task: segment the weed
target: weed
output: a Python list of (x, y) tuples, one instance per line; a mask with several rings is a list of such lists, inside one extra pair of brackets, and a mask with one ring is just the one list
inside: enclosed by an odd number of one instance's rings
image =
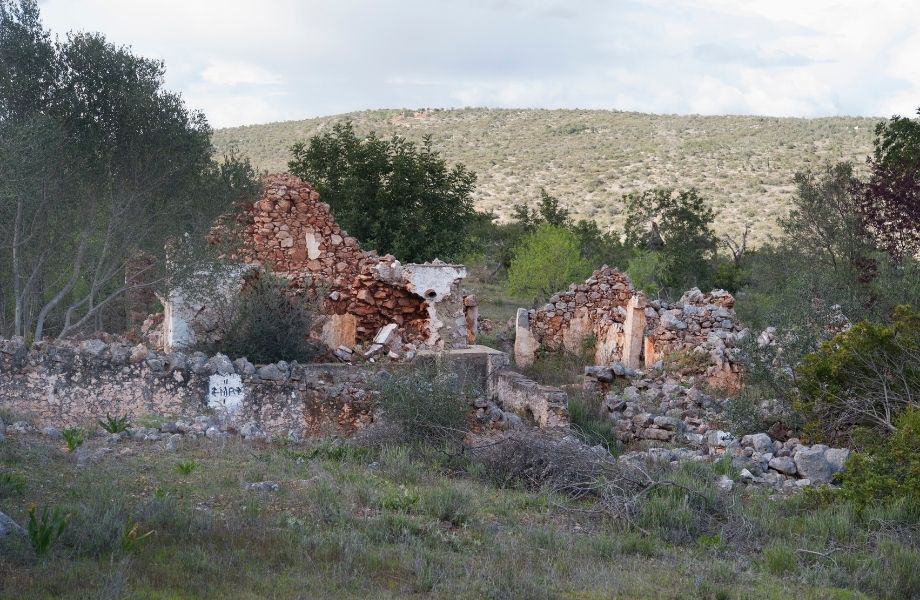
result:
[(56, 540), (61, 536), (68, 524), (68, 517), (58, 508), (43, 508), (39, 516), (36, 511), (36, 507), (29, 508), (29, 520), (27, 526), (27, 533), (34, 552), (38, 556), (44, 556), (49, 551)]
[(386, 482), (383, 490), (378, 502), (380, 507), (384, 509), (399, 512), (405, 512), (415, 507), (419, 502), (420, 496), (417, 490), (401, 485), (396, 485)]
[(666, 354), (663, 361), (665, 372), (680, 375), (691, 375), (700, 373), (705, 371), (710, 364), (710, 358), (708, 353), (697, 351), (693, 349), (682, 349)]
[(98, 423), (105, 431), (111, 434), (117, 434), (126, 431), (130, 424), (126, 415), (119, 417), (114, 417), (108, 414), (106, 414), (105, 420), (99, 420)]
[(9, 472), (2, 472), (0, 475), (0, 497), (19, 496), (25, 491), (27, 481), (23, 476), (17, 473)]
[(72, 452), (83, 444), (86, 438), (86, 431), (81, 428), (67, 428), (62, 431), (62, 436), (67, 446), (68, 452)]
[(774, 575), (784, 575), (789, 574), (795, 571), (797, 564), (797, 560), (794, 549), (789, 545), (782, 543), (776, 543), (764, 548), (763, 555), (763, 562), (764, 566), (768, 572)]
[(181, 461), (176, 464), (175, 468), (176, 472), (182, 475), (189, 475), (196, 470), (197, 467), (199, 466), (197, 462), (193, 460), (189, 460), (185, 461)]
[(425, 495), (422, 503), (426, 512), (432, 517), (456, 527), (466, 524), (474, 514), (473, 499), (470, 495), (452, 486), (440, 487)]
[(132, 552), (139, 547), (142, 542), (153, 534), (153, 530), (152, 529), (146, 533), (140, 533), (140, 523), (135, 523), (129, 530), (128, 528), (121, 537), (121, 549), (127, 552)]
[(568, 411), (569, 419), (573, 429), (584, 442), (590, 445), (601, 445), (614, 452), (618, 449), (619, 443), (616, 437), (614, 424), (601, 416), (597, 404), (580, 394), (569, 394)]

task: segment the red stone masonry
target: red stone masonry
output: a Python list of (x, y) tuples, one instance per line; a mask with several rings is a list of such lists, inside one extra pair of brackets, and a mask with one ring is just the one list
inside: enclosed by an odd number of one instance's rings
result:
[(237, 256), (247, 264), (264, 267), (289, 280), (293, 288), (299, 290), (322, 290), (326, 292), (326, 308), (330, 313), (355, 315), (357, 321), (356, 332), (358, 341), (368, 341), (384, 325), (394, 322), (398, 325), (405, 341), (417, 341), (423, 338), (428, 315), (425, 301), (399, 285), (380, 279), (377, 275), (380, 269), (394, 263), (396, 258), (388, 255), (380, 258), (375, 251), (362, 251), (359, 242), (339, 227), (332, 214), (329, 205), (320, 201), (319, 194), (310, 184), (293, 175), (284, 173), (266, 176), (263, 181), (263, 191), (258, 201), (244, 206), (238, 218), (243, 225), (241, 247)]

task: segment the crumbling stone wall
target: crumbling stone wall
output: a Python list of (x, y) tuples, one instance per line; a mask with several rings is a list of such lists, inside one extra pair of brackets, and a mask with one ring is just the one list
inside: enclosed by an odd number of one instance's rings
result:
[(582, 284), (572, 284), (567, 291), (554, 295), (544, 307), (534, 310), (519, 309), (516, 326), (515, 357), (517, 364), (526, 365), (532, 362), (537, 349), (581, 354), (586, 345), (593, 343), (595, 364), (604, 365), (620, 362), (628, 368), (650, 367), (660, 360), (679, 352), (693, 353), (710, 383), (724, 387), (737, 387), (740, 383), (740, 367), (735, 362), (734, 348), (747, 333), (738, 322), (734, 312), (734, 297), (720, 289), (705, 295), (697, 289), (689, 290), (678, 302), (670, 304), (656, 300), (650, 302), (642, 292), (634, 289), (627, 275), (605, 265)]
[[(317, 191), (309, 184), (290, 174), (274, 174), (263, 179), (263, 191), (258, 201), (244, 206), (235, 216), (240, 226), (238, 249), (232, 258), (251, 268), (265, 268), (289, 280), (292, 290), (307, 294), (321, 292), (323, 311), (329, 316), (320, 337), (332, 348), (371, 342), (385, 325), (395, 324), (398, 330), (387, 348), (399, 350), (405, 343), (410, 351), (416, 346), (456, 349), (467, 344), (467, 327), (460, 283), (467, 273), (463, 267), (437, 261), (420, 265), (402, 265), (395, 257), (362, 250), (359, 243), (338, 226), (328, 204), (321, 202)], [(165, 326), (167, 347), (181, 347), (184, 333), (193, 328), (188, 321), (207, 326), (205, 307), (186, 301), (180, 291), (169, 295)], [(213, 235), (224, 235), (227, 229), (217, 226)]]
[(621, 356), (624, 344), (623, 335), (629, 301), (636, 293), (627, 275), (605, 265), (582, 284), (572, 284), (568, 290), (554, 295), (542, 309), (533, 311), (529, 315), (531, 332), (547, 350), (563, 350), (577, 354), (582, 352), (583, 344), (592, 335), (595, 345), (595, 362), (604, 363)]
[(647, 368), (668, 356), (681, 351), (707, 358), (705, 374), (710, 383), (725, 388), (738, 388), (741, 378), (741, 365), (736, 361), (739, 343), (750, 333), (739, 323), (734, 310), (734, 297), (725, 290), (716, 290), (705, 294), (695, 288), (685, 293), (677, 302), (670, 304), (658, 301), (651, 302), (645, 311), (647, 320), (646, 341), (644, 351), (644, 361)]
[(366, 368), (341, 364), (304, 365), (280, 363), (256, 367), (244, 359), (232, 361), (222, 355), (209, 357), (201, 353), (185, 354), (181, 352), (161, 353), (152, 352), (142, 345), (132, 346), (118, 341), (109, 343), (96, 339), (75, 343), (38, 344), (28, 349), (21, 338), (0, 341), (0, 409), (31, 418), (39, 426), (67, 427), (92, 425), (107, 414), (135, 419), (148, 415), (190, 418), (212, 412), (207, 400), (211, 375), (239, 375), (245, 394), (244, 402), (231, 414), (225, 416), (233, 428), (256, 428), (268, 435), (299, 439), (331, 434), (350, 435), (374, 422), (371, 399), (366, 383), (373, 375)]

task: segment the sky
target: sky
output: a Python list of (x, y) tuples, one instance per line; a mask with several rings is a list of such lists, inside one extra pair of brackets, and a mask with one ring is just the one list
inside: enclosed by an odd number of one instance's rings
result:
[(374, 108), (475, 107), (612, 109), (671, 114), (749, 114), (804, 117), (843, 115), (879, 116), (913, 115), (920, 104), (920, 0), (159, 0), (39, 0), (44, 22), (56, 34), (74, 30), (103, 32), (110, 41), (131, 46), (136, 53), (166, 61), (166, 87), (180, 92), (191, 107), (203, 110), (214, 127), (221, 127), (306, 118)]

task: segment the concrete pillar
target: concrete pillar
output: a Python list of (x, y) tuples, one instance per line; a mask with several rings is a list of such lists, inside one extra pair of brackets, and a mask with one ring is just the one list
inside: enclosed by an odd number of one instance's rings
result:
[(533, 364), (539, 344), (530, 330), (528, 309), (523, 308), (519, 308), (516, 315), (514, 353), (516, 366), (525, 367)]
[(628, 368), (639, 369), (643, 348), (646, 319), (644, 311), (646, 303), (645, 296), (640, 293), (632, 297), (627, 304), (627, 313), (624, 325), (624, 337), (622, 363)]

